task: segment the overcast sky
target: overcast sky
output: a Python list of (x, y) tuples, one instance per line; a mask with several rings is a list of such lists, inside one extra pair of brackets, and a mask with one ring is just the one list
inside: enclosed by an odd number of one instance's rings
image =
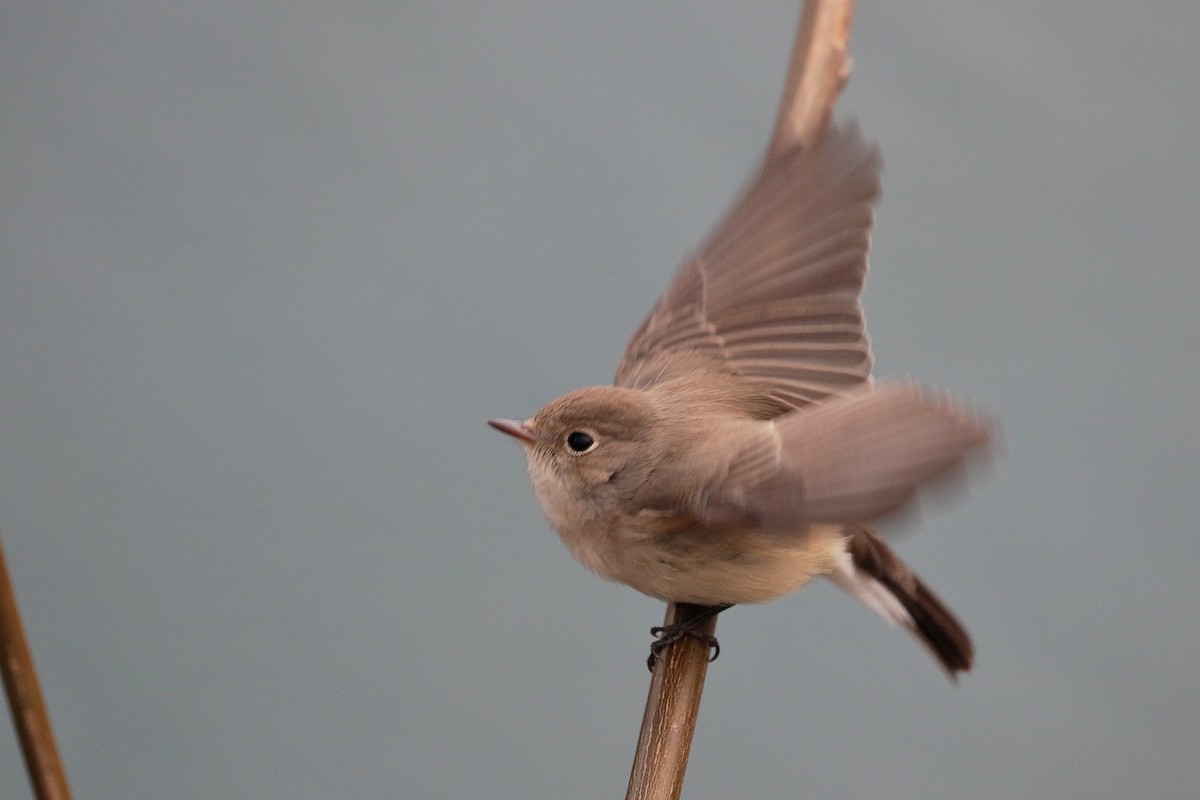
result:
[[(648, 682), (643, 659), (662, 604), (593, 577), (572, 561), (536, 509), (518, 447), (483, 424), (488, 416), (524, 417), (569, 388), (610, 381), (620, 351), (679, 263), (728, 204), (767, 143), (799, 9), (794, 2), (409, 3), (145, 2), (0, 5), (0, 533), (77, 798), (609, 798), (623, 796)], [(721, 617), (722, 656), (710, 671), (684, 796), (691, 798), (1193, 798), (1200, 781), (1200, 382), (1197, 378), (1200, 223), (1200, 5), (1182, 2), (933, 2), (860, 4), (853, 37), (854, 75), (838, 109), (881, 143), (886, 166), (865, 301), (880, 376), (909, 374), (967, 397), (1002, 420), (1006, 448), (965, 494), (891, 530), (900, 552), (961, 616), (977, 640), (977, 668), (953, 688), (921, 649), (829, 585)], [(14, 736), (0, 732), (0, 798), (30, 797)]]

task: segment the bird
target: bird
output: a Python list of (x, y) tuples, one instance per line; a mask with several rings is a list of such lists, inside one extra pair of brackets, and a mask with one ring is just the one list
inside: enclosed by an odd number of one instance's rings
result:
[[(575, 559), (598, 575), (663, 601), (704, 605), (712, 615), (735, 605), (765, 603), (793, 593), (817, 577), (826, 577), (888, 622), (908, 630), (951, 678), (972, 668), (973, 640), (954, 614), (890, 548), (873, 524), (913, 502), (919, 490), (962, 471), (969, 458), (988, 450), (993, 423), (961, 401), (905, 378), (876, 381), (861, 299), (882, 166), (878, 145), (865, 139), (857, 124), (829, 122), (813, 142), (770, 149), (735, 203), (698, 249), (686, 260), (625, 348), (612, 385), (583, 388), (554, 399), (526, 420), (491, 419), (488, 424), (520, 441), (538, 504)], [(695, 630), (669, 630), (651, 652), (652, 665), (661, 646)]]

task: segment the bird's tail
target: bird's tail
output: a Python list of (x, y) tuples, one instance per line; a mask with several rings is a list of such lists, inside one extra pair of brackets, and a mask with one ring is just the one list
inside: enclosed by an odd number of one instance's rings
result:
[(971, 669), (974, 653), (971, 637), (954, 615), (930, 589), (895, 555), (881, 538), (867, 525), (856, 525), (845, 528), (847, 555), (829, 576), (835, 583), (869, 607), (890, 623), (900, 625), (908, 629), (939, 663), (953, 680), (958, 672)]

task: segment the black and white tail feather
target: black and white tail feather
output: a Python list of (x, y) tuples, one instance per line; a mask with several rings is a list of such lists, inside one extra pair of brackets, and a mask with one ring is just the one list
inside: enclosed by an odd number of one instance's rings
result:
[(847, 550), (828, 577), (841, 588), (859, 600), (890, 624), (904, 627), (923, 645), (952, 679), (956, 679), (957, 673), (969, 670), (973, 662), (974, 650), (970, 635), (946, 605), (897, 557), (880, 537), (868, 526), (860, 525), (846, 529)]

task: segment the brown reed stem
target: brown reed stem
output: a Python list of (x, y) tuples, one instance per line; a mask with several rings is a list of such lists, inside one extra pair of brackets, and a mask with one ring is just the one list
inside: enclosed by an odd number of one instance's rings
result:
[(0, 546), (0, 668), (13, 721), (35, 796), (39, 800), (70, 800), (70, 793), (64, 769), (60, 759), (30, 651), (24, 633), (14, 592), (5, 561), (2, 546)]
[[(655, 666), (626, 796), (627, 800), (658, 800), (680, 796), (709, 659), (709, 646), (697, 638), (686, 636), (666, 649)], [(687, 622), (708, 609), (703, 606), (671, 603), (667, 605), (664, 626)], [(712, 634), (715, 630), (717, 615), (711, 615), (697, 626), (698, 632)]]

